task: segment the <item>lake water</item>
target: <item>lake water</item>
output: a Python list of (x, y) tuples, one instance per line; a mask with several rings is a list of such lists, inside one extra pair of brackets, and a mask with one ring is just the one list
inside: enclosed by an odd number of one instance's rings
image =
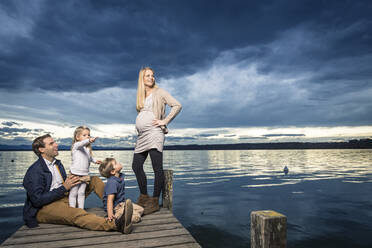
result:
[[(287, 230), (288, 247), (372, 247), (372, 150), (238, 150), (230, 151), (164, 151), (164, 169), (174, 169), (174, 214), (203, 247), (250, 247), (250, 211), (271, 209), (286, 215), (288, 219)], [(27, 169), (36, 158), (32, 152), (20, 151), (16, 152), (0, 152), (0, 244), (22, 225), (22, 209), (25, 197), (25, 192), (22, 186), (23, 177)], [(138, 195), (137, 183), (131, 169), (132, 151), (94, 151), (95, 158), (114, 157), (124, 164), (124, 171), (127, 177), (127, 196), (135, 200)], [(68, 169), (71, 160), (69, 151), (61, 151), (58, 157)], [(87, 200), (87, 207), (103, 206), (97, 196), (90, 196)], [(152, 186), (153, 173), (149, 158), (144, 167), (150, 180), (147, 182)], [(92, 174), (98, 174), (97, 165), (92, 165), (91, 170)], [(289, 167), (289, 175), (284, 175), (283, 166)], [(151, 186), (148, 193), (152, 192)]]

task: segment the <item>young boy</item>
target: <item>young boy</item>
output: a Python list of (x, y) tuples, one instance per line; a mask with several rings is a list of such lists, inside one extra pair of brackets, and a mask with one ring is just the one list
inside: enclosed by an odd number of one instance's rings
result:
[(99, 171), (102, 176), (107, 178), (107, 182), (104, 188), (104, 194), (103, 199), (104, 209), (107, 213), (107, 219), (110, 221), (117, 219), (122, 215), (129, 206), (133, 209), (132, 222), (137, 223), (141, 221), (141, 217), (143, 213), (144, 209), (140, 206), (136, 204), (132, 203), (130, 199), (125, 200), (125, 188), (124, 175), (125, 174), (121, 173), (122, 165), (113, 158), (106, 158), (99, 167)]

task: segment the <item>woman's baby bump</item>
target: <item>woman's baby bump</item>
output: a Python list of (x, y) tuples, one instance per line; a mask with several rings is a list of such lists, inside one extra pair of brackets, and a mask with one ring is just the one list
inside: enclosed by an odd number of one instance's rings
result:
[(138, 115), (136, 119), (136, 128), (139, 133), (145, 132), (145, 131), (149, 130), (154, 127), (152, 124), (152, 122), (155, 118), (154, 114), (150, 111), (141, 111)]

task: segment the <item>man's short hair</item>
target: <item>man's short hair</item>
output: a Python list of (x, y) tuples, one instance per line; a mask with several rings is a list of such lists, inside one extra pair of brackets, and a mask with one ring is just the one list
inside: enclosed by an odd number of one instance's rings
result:
[(39, 148), (45, 148), (45, 146), (44, 139), (52, 136), (50, 134), (46, 134), (44, 135), (43, 135), (39, 137), (38, 137), (33, 141), (32, 145), (32, 149), (37, 156), (40, 157), (41, 155), (41, 151), (40, 153)]
[(102, 176), (107, 178), (111, 177), (111, 171), (114, 169), (113, 166), (112, 162), (116, 159), (113, 158), (107, 158), (100, 164), (99, 169), (99, 171)]

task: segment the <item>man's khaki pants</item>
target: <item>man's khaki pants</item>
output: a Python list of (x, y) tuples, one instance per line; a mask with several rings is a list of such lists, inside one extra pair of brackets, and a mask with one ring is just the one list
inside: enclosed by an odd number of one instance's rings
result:
[[(76, 226), (87, 229), (92, 230), (101, 231), (117, 230), (116, 226), (114, 221), (107, 221), (104, 217), (100, 217), (94, 214), (86, 212), (85, 210), (78, 208), (73, 208), (69, 206), (68, 196), (63, 197), (63, 198), (44, 206), (38, 211), (37, 216), (37, 220), (39, 223), (62, 224)], [(100, 199), (102, 199), (104, 191), (104, 184), (101, 179), (93, 175), (86, 191), (86, 195), (87, 197), (93, 190)]]

